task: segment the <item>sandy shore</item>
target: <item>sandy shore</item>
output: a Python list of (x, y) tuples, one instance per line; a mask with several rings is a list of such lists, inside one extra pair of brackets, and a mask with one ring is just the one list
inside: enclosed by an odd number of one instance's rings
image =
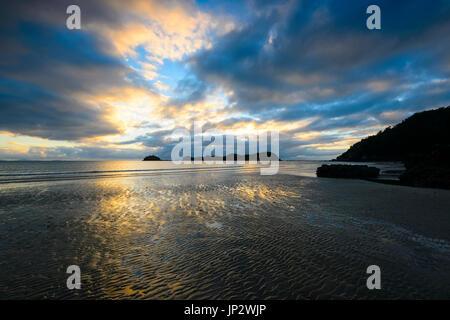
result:
[[(449, 191), (392, 186), (364, 181), (309, 178), (288, 175), (262, 176), (256, 173), (202, 172), (177, 174), (9, 184), (0, 186), (0, 298), (223, 299), (345, 299), (450, 298), (450, 268), (449, 219), (450, 195)], [(382, 291), (371, 291), (366, 288), (366, 267), (374, 263), (382, 268)], [(70, 291), (65, 286), (67, 265), (78, 264), (82, 271), (82, 290)]]
[(308, 181), (309, 192), (314, 195), (316, 202), (320, 204), (323, 209), (355, 216), (372, 218), (392, 223), (428, 237), (450, 240), (450, 190), (418, 188), (403, 186), (389, 185), (359, 180), (354, 180), (323, 178), (300, 178)]

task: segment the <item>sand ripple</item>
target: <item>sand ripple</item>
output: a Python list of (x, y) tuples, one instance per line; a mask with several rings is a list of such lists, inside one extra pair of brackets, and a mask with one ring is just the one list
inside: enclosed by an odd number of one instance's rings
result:
[[(448, 240), (426, 236), (383, 219), (375, 219), (369, 215), (348, 214), (352, 207), (354, 212), (361, 209), (357, 203), (346, 206), (320, 198), (327, 196), (317, 179), (283, 176), (262, 177), (256, 174), (234, 175), (208, 172), (187, 175), (155, 176), (9, 185), (0, 189), (0, 298), (47, 298), (178, 299), (247, 299), (450, 298), (450, 245)], [(365, 285), (367, 265), (378, 264), (382, 270), (382, 291), (368, 291)], [(66, 290), (66, 269), (71, 264), (80, 265), (82, 273), (82, 289), (77, 291)]]

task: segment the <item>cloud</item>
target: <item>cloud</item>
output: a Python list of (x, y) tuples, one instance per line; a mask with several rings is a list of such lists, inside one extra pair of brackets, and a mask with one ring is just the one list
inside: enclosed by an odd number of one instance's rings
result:
[[(378, 1), (382, 14), (382, 30), (370, 31), (365, 27), (366, 9), (371, 1), (330, 0), (314, 1), (273, 1), (221, 2), (112, 0), (78, 1), (82, 14), (82, 30), (77, 31), (65, 29), (65, 9), (71, 2), (67, 0), (45, 2), (32, 0), (25, 2), (7, 2), (0, 13), (0, 39), (3, 45), (0, 55), (0, 131), (48, 139), (48, 146), (1, 145), (0, 157), (12, 157), (21, 153), (33, 159), (38, 157), (75, 158), (141, 158), (142, 154), (151, 152), (168, 158), (173, 142), (169, 138), (173, 129), (181, 127), (191, 128), (194, 120), (203, 123), (205, 128), (226, 132), (244, 133), (259, 129), (280, 130), (280, 148), (282, 158), (334, 157), (358, 139), (399, 121), (417, 111), (450, 104), (450, 3), (446, 1)], [(58, 146), (55, 141), (72, 141), (74, 146)]]
[[(262, 15), (257, 16), (242, 29), (233, 31), (216, 40), (210, 50), (205, 50), (193, 55), (190, 60), (192, 68), (198, 77), (204, 81), (213, 82), (231, 92), (230, 99), (236, 102), (236, 107), (246, 111), (253, 112), (280, 107), (296, 108), (310, 104), (322, 105), (370, 90), (375, 94), (395, 89), (403, 83), (406, 75), (421, 74), (420, 82), (429, 77), (448, 74), (441, 67), (448, 55), (450, 43), (449, 26), (450, 11), (448, 3), (441, 1), (434, 2), (412, 1), (402, 5), (388, 1), (378, 1), (382, 9), (383, 25), (381, 32), (368, 31), (365, 26), (365, 9), (370, 3), (366, 1), (356, 3), (348, 1), (289, 2), (290, 10), (277, 9), (276, 2)], [(399, 19), (397, 15), (407, 16), (409, 19)], [(436, 49), (435, 42), (441, 43), (441, 48)]]
[(147, 155), (148, 151), (132, 149), (133, 148), (126, 148), (116, 149), (108, 147), (94, 147), (90, 146), (70, 147), (48, 147), (39, 146), (35, 147), (31, 147), (26, 151), (15, 150), (11, 148), (5, 149), (0, 148), (0, 158), (4, 160), (86, 160), (84, 159), (97, 160), (108, 159), (125, 160), (129, 159), (131, 160), (142, 159)]
[[(65, 9), (71, 2), (64, 1), (31, 1), (24, 3), (11, 2), (2, 7), (0, 39), (7, 45), (7, 49), (0, 52), (0, 79), (2, 86), (0, 130), (58, 140), (75, 140), (122, 134), (133, 124), (133, 116), (128, 110), (134, 110), (140, 116), (149, 116), (151, 109), (167, 99), (157, 91), (170, 89), (159, 80), (153, 84), (148, 82), (159, 77), (158, 71), (164, 59), (180, 59), (185, 55), (205, 47), (209, 30), (219, 26), (221, 19), (213, 19), (209, 14), (196, 10), (193, 3), (182, 1), (128, 1), (80, 1), (76, 3), (81, 7), (82, 30), (68, 30), (65, 25)], [(191, 92), (191, 98), (201, 100), (201, 93)], [(138, 94), (133, 98), (128, 97), (130, 90)]]
[(8, 21), (7, 26), (0, 31), (0, 38), (5, 42), (15, 44), (0, 51), (0, 60), (2, 64), (0, 71), (0, 102), (1, 108), (0, 129), (15, 133), (59, 140), (73, 140), (122, 133), (121, 123), (113, 120), (115, 111), (112, 106), (102, 101), (87, 101), (79, 98), (79, 94), (93, 96), (114, 87), (118, 88), (129, 86), (125, 78), (132, 73), (131, 69), (125, 66), (116, 58), (103, 51), (103, 40), (83, 31), (75, 33), (62, 26), (58, 27), (48, 24), (28, 21), (26, 12), (14, 11), (13, 20), (7, 10), (2, 11), (1, 21)]
[[(262, 3), (251, 1), (249, 6), (255, 8), (244, 23), (214, 40), (211, 47), (194, 53), (187, 61), (197, 82), (208, 84), (209, 88), (220, 88), (229, 101), (228, 115), (223, 122), (230, 126), (243, 127), (258, 121), (274, 128), (282, 128), (279, 122), (291, 123), (303, 119), (315, 119), (306, 126), (290, 132), (296, 136), (288, 138), (284, 144), (289, 158), (302, 151), (312, 156), (320, 152), (324, 155), (337, 154), (339, 148), (345, 149), (350, 140), (345, 131), (356, 137), (374, 133), (385, 126), (395, 123), (413, 112), (450, 104), (448, 64), (450, 48), (450, 5), (444, 1), (431, 2), (412, 1), (405, 4), (389, 1), (378, 1), (382, 11), (382, 30), (373, 32), (365, 28), (365, 10), (371, 2), (337, 1), (287, 1), (283, 2), (267, 1)], [(252, 120), (242, 122), (236, 118), (237, 114), (251, 116)], [(398, 19), (399, 15), (410, 19)], [(331, 136), (335, 140), (327, 142)], [(222, 122), (212, 121), (218, 125)]]

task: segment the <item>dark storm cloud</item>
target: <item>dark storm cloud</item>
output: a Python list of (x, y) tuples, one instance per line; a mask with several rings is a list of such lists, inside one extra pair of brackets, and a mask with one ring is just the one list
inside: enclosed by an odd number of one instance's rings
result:
[[(402, 107), (407, 103), (409, 109), (431, 107), (438, 103), (448, 103), (448, 94), (444, 91), (435, 90), (433, 96), (422, 92), (414, 92), (413, 84), (449, 77), (450, 27), (450, 3), (446, 1), (376, 1), (381, 8), (382, 30), (371, 31), (366, 28), (366, 8), (374, 1), (310, 1), (292, 2), (269, 6), (266, 0), (264, 14), (255, 15), (252, 21), (218, 39), (210, 50), (206, 50), (195, 55), (189, 60), (192, 68), (200, 80), (213, 82), (235, 93), (230, 97), (238, 109), (255, 114), (268, 110), (279, 110), (278, 114), (270, 114), (274, 119), (291, 120), (317, 115), (322, 117), (343, 116), (364, 111), (370, 114), (370, 109), (377, 112)], [(387, 88), (378, 88), (373, 84), (377, 82), (389, 81)], [(407, 93), (403, 103), (396, 104), (396, 96)], [(440, 85), (449, 90), (449, 82)], [(405, 83), (411, 86), (404, 88)]]
[[(43, 2), (24, 1), (19, 3), (11, 1), (3, 6), (0, 16), (1, 25), (0, 39), (4, 46), (0, 52), (0, 129), (14, 133), (63, 140), (73, 140), (89, 137), (120, 133), (118, 126), (106, 119), (112, 109), (106, 104), (95, 104), (82, 101), (76, 94), (93, 95), (104, 92), (107, 88), (127, 85), (125, 77), (132, 77), (130, 70), (122, 64), (118, 58), (106, 53), (109, 45), (95, 35), (82, 30), (68, 30), (65, 25), (65, 1)], [(97, 18), (111, 19), (105, 6)], [(87, 2), (83, 12), (91, 12), (86, 8), (92, 8), (94, 12), (99, 11)]]
[(103, 119), (104, 113), (110, 109), (105, 105), (102, 109), (93, 109), (91, 106), (82, 104), (75, 100), (45, 90), (36, 86), (30, 85), (23, 82), (16, 82), (4, 79), (0, 79), (1, 86), (0, 91), (0, 104), (1, 106), (0, 129), (9, 131), (15, 133), (52, 139), (75, 140), (84, 137), (91, 137), (101, 135), (119, 133), (118, 129), (114, 127), (114, 125)]
[(79, 0), (75, 1), (71, 0), (23, 0), (21, 1), (9, 1), (2, 3), (2, 9), (1, 13), (2, 19), (0, 23), (3, 27), (12, 27), (11, 23), (17, 23), (18, 19), (22, 21), (38, 21), (42, 24), (52, 25), (58, 27), (66, 25), (66, 20), (67, 16), (66, 12), (67, 6), (75, 4), (81, 8), (82, 16), (82, 26), (86, 27), (92, 23), (99, 24), (108, 24), (118, 26), (122, 24), (127, 17), (117, 4), (120, 4), (121, 0)]

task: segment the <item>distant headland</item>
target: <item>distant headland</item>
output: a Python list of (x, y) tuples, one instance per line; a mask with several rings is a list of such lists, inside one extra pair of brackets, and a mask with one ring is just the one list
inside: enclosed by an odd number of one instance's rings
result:
[(416, 113), (393, 127), (389, 127), (352, 145), (349, 149), (332, 161), (359, 162), (401, 161), (405, 164), (406, 170), (404, 174), (400, 176), (400, 183), (405, 185), (421, 187), (429, 187), (450, 189), (450, 106)]

